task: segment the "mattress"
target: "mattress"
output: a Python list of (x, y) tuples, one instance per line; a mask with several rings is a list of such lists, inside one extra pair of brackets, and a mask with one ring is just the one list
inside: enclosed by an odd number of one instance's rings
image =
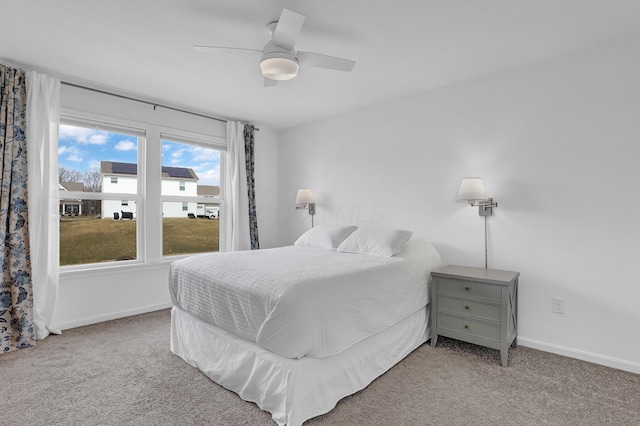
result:
[(440, 265), (440, 257), (435, 248), (425, 241), (411, 240), (402, 254), (392, 257), (384, 257), (340, 252), (310, 247), (290, 246), (272, 249), (227, 253), (211, 253), (194, 256), (174, 262), (171, 267), (169, 285), (173, 304), (182, 310), (233, 335), (286, 358), (321, 358), (338, 354), (353, 345), (388, 328), (421, 309), (429, 302), (428, 279), (431, 269)]

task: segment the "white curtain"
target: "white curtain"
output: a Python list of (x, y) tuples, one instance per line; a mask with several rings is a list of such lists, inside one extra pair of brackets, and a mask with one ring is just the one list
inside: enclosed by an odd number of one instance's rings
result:
[(223, 189), (224, 198), (221, 215), (222, 225), (220, 229), (220, 251), (251, 250), (248, 205), (247, 181), (245, 157), (244, 127), (242, 123), (228, 121), (227, 126), (227, 148), (224, 172)]
[(27, 77), (27, 143), (28, 165), (28, 203), (33, 292), (33, 311), (36, 339), (43, 339), (51, 333), (61, 334), (51, 324), (56, 304), (58, 289), (59, 248), (58, 244), (59, 222), (58, 177), (58, 159), (57, 152), (58, 138), (60, 81), (35, 72), (28, 72)]

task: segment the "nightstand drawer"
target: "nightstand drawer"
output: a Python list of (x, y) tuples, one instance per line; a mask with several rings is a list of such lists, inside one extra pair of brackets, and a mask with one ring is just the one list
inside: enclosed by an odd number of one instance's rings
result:
[(500, 342), (500, 324), (491, 324), (448, 315), (441, 313), (437, 313), (437, 321), (438, 329), (445, 330), (449, 330), (454, 332), (467, 334), (471, 336), (480, 337)]
[(499, 304), (490, 304), (477, 302), (466, 299), (461, 299), (440, 295), (439, 294), (437, 304), (438, 311), (445, 311), (448, 313), (452, 313), (472, 317), (496, 321), (500, 321), (500, 315), (501, 309)]
[(497, 285), (481, 283), (472, 281), (439, 277), (438, 276), (439, 284), (437, 288), (439, 294), (459, 295), (457, 296), (480, 298), (495, 301), (501, 301), (501, 286)]

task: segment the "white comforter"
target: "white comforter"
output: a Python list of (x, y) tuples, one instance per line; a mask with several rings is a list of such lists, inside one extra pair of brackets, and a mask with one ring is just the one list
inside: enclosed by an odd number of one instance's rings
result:
[(420, 241), (411, 241), (401, 255), (390, 258), (338, 252), (330, 250), (297, 246), (227, 253), (213, 253), (197, 255), (174, 262), (171, 267), (169, 284), (172, 300), (175, 305), (201, 319), (277, 354), (289, 358), (301, 358), (305, 356), (319, 358), (336, 354), (365, 338), (381, 331), (412, 314), (428, 303), (428, 279), (431, 269), (440, 265), (439, 253), (430, 244)]

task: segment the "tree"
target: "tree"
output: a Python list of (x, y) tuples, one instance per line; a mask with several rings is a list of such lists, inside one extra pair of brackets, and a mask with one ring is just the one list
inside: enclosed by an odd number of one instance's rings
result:
[(85, 191), (90, 192), (101, 192), (102, 180), (102, 176), (100, 170), (96, 169), (92, 169), (94, 170), (85, 171), (82, 182), (83, 182)]
[(60, 168), (59, 169), (59, 182), (82, 182), (83, 178), (82, 173), (76, 170), (69, 170), (62, 167)]
[[(99, 169), (89, 170), (83, 173), (77, 170), (71, 170), (63, 168), (59, 168), (59, 182), (77, 182), (83, 184), (83, 191), (88, 192), (101, 192), (102, 184), (102, 176)], [(82, 200), (82, 211), (83, 215), (99, 215), (101, 212), (101, 200)]]

